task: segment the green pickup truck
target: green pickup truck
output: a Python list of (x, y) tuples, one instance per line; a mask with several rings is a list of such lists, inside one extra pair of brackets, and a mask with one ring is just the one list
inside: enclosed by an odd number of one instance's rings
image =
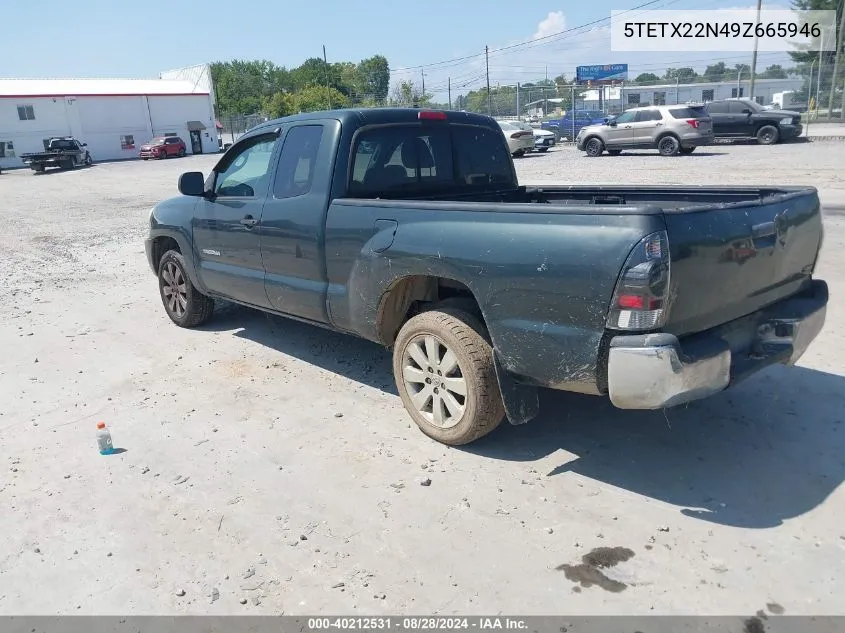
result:
[(505, 419), (520, 425), (538, 414), (538, 389), (550, 388), (604, 396), (621, 409), (658, 409), (704, 398), (773, 363), (795, 364), (823, 327), (828, 297), (827, 283), (813, 277), (822, 238), (822, 216), (817, 192), (813, 187), (569, 186), (520, 187), (505, 137), (493, 118), (469, 113), (409, 109), (320, 111), (267, 122), (249, 131), (224, 154), (209, 175), (188, 171), (178, 181), (181, 195), (158, 203), (150, 212), (146, 252), (166, 315), (179, 327), (197, 327), (212, 317), (218, 298), (375, 341), (392, 350), (396, 387), (410, 416), (424, 433), (445, 444), (466, 444), (490, 432)]

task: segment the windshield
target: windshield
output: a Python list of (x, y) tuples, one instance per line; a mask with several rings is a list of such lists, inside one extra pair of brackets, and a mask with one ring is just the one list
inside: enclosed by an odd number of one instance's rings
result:
[(595, 110), (591, 111), (587, 111), (586, 114), (591, 118), (595, 119), (604, 118), (605, 114), (601, 111)]
[(160, 138), (155, 138), (150, 141), (148, 145), (160, 145), (164, 143), (164, 138), (158, 137)]

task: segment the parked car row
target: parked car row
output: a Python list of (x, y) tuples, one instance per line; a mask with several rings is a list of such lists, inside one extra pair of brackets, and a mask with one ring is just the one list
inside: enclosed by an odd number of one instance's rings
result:
[(606, 150), (609, 155), (619, 155), (623, 150), (640, 149), (655, 149), (665, 156), (690, 154), (698, 147), (712, 144), (715, 139), (755, 139), (759, 144), (769, 145), (799, 137), (803, 130), (800, 112), (767, 109), (748, 99), (729, 99), (701, 105), (651, 106), (630, 109), (614, 117), (605, 118), (601, 123), (582, 126), (575, 139), (576, 147), (591, 157), (601, 156)]
[(519, 157), (533, 151), (545, 152), (556, 144), (556, 137), (553, 132), (533, 127), (528, 123), (520, 121), (501, 121), (497, 121), (505, 136), (512, 156)]

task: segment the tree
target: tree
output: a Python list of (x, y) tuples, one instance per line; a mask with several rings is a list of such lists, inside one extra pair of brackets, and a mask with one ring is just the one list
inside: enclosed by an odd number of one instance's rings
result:
[(731, 73), (735, 77), (742, 79), (743, 78), (750, 78), (751, 69), (750, 65), (746, 64), (735, 64), (733, 71), (730, 71), (729, 78)]
[(376, 55), (362, 60), (357, 66), (358, 82), (361, 88), (360, 93), (366, 98), (371, 99), (378, 103), (385, 102), (389, 91), (390, 75), (388, 60), (383, 55)]
[(660, 83), (660, 78), (654, 73), (646, 72), (648, 73), (641, 73), (634, 79), (634, 83), (638, 85), (651, 85)]
[(405, 107), (429, 105), (432, 95), (423, 92), (416, 82), (412, 80), (405, 80), (395, 86), (391, 96), (392, 105), (400, 107)]
[(762, 72), (757, 75), (763, 79), (788, 79), (788, 72), (781, 65), (775, 64), (769, 66)]
[(219, 114), (253, 114), (260, 110), (263, 98), (288, 87), (287, 71), (266, 60), (255, 60), (249, 61), (236, 59), (226, 62), (216, 62), (211, 64), (211, 72), (217, 98)]
[(262, 110), (265, 115), (272, 119), (287, 116), (296, 113), (297, 107), (291, 94), (287, 93), (278, 92), (268, 97), (265, 97), (262, 103)]
[(335, 88), (317, 85), (304, 88), (295, 92), (291, 97), (292, 102), (295, 112), (308, 112), (321, 110), (334, 109), (349, 107), (350, 103), (349, 98)]
[(693, 68), (687, 67), (683, 67), (681, 68), (667, 68), (663, 79), (673, 82), (684, 83), (690, 83), (695, 81), (699, 77)]
[(717, 64), (709, 65), (706, 67), (702, 77), (706, 82), (719, 82), (723, 81), (728, 73), (728, 70), (724, 62), (718, 62)]

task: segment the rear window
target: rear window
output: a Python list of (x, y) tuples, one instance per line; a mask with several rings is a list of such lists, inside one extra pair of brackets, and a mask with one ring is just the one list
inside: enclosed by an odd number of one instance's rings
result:
[(353, 150), (353, 161), (349, 191), (351, 195), (362, 197), (380, 197), (394, 193), (435, 193), (476, 189), (491, 185), (516, 185), (510, 154), (499, 131), (478, 126), (453, 124), (449, 125), (400, 125), (379, 127), (361, 131), (357, 136)]
[(676, 119), (683, 119), (706, 118), (708, 117), (707, 111), (702, 107), (685, 107), (681, 108), (670, 108), (669, 111), (672, 117)]

